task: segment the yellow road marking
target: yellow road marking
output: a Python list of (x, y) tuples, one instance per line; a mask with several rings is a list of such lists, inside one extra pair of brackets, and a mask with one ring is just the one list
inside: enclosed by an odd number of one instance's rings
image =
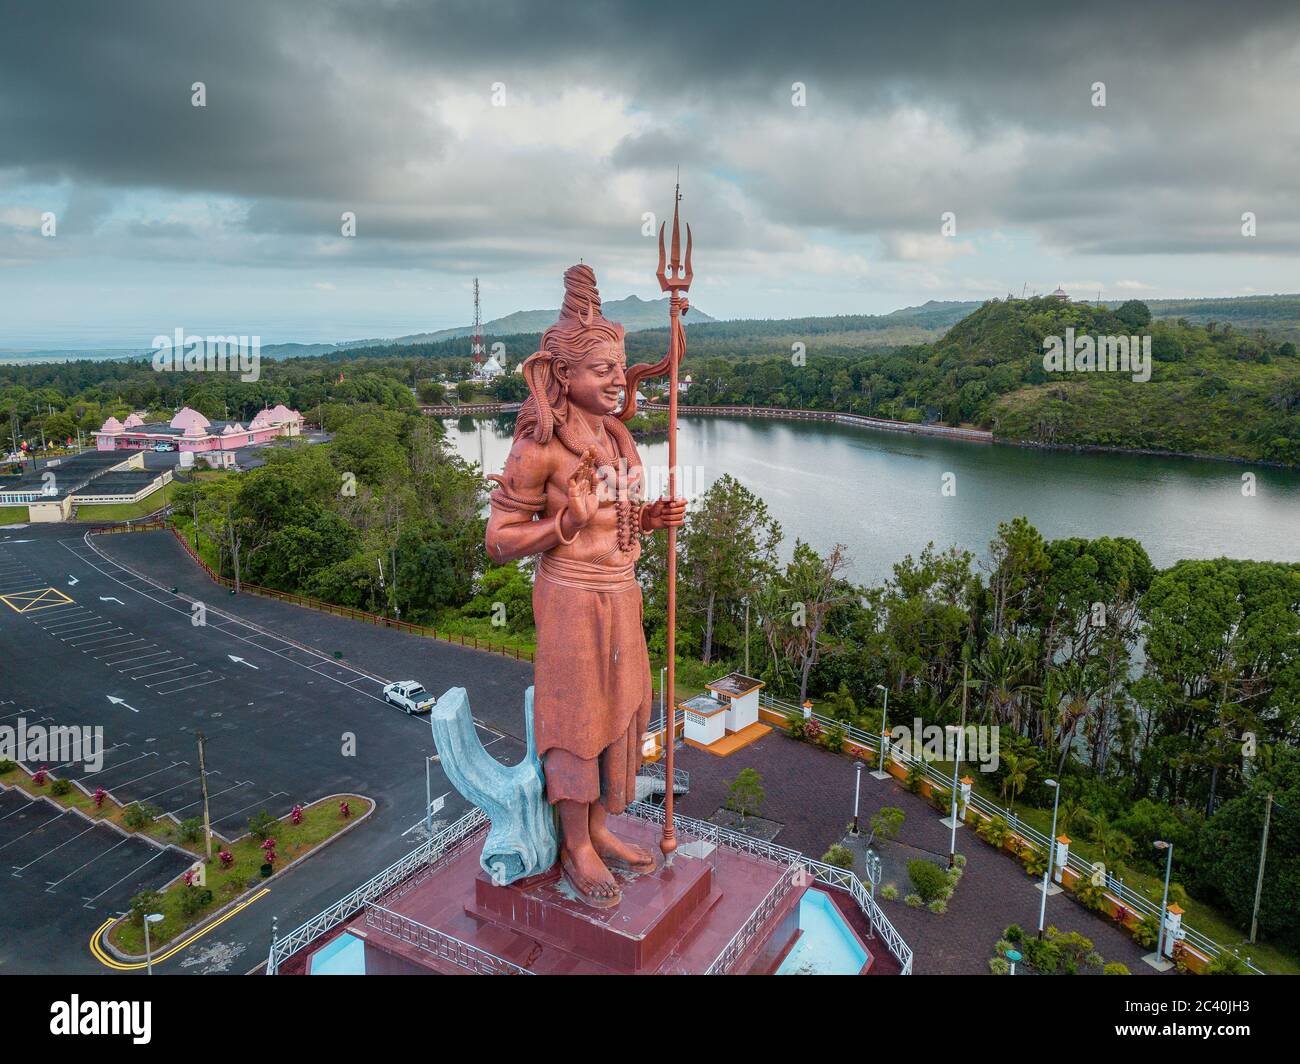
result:
[(74, 603), (73, 599), (56, 588), (48, 587), (0, 595), (0, 600), (20, 614)]
[[(153, 957), (153, 963), (157, 964), (166, 961), (212, 930), (219, 926), (271, 891), (269, 887), (264, 887), (257, 893), (168, 950)], [(139, 970), (147, 967), (147, 962), (124, 962), (116, 960), (101, 947), (100, 940), (107, 928), (116, 922), (116, 918), (109, 918), (91, 936), (89, 944), (90, 951), (95, 958), (107, 967), (121, 971)]]

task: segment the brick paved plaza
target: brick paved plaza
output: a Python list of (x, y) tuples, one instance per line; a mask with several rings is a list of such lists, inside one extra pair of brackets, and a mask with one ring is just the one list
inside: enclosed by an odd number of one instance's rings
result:
[[(690, 793), (677, 799), (678, 813), (705, 820), (727, 802), (727, 785), (743, 768), (752, 767), (761, 775), (765, 798), (760, 815), (784, 825), (773, 841), (817, 858), (842, 837), (853, 813), (854, 760), (774, 733), (725, 759), (688, 747), (678, 749), (677, 766), (690, 772)], [(1016, 922), (1030, 934), (1037, 928), (1040, 894), (1017, 860), (981, 841), (970, 828), (963, 826), (957, 832), (957, 851), (967, 857), (966, 870), (943, 915), (909, 907), (901, 900), (912, 889), (905, 875), (893, 878), (899, 890), (898, 901), (880, 901), (884, 912), (913, 949), (916, 974), (989, 974), (987, 963), (1005, 926)], [(863, 770), (860, 816), (864, 826), (882, 806), (900, 807), (907, 817), (897, 839), (906, 846), (946, 856), (951, 834), (929, 802), (906, 791), (896, 780), (879, 781)], [(1062, 893), (1048, 899), (1046, 924), (1087, 936), (1106, 960), (1124, 963), (1133, 974), (1156, 974), (1140, 960), (1144, 952), (1130, 937)]]

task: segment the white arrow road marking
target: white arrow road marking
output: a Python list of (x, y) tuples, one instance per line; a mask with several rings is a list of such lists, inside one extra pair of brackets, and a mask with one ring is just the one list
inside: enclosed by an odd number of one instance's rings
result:
[(135, 708), (126, 703), (123, 699), (111, 695), (106, 697), (112, 704), (124, 706), (133, 712), (139, 712)]
[(68, 586), (74, 586), (80, 582), (76, 577), (69, 574)]
[(101, 595), (99, 598), (100, 601), (109, 602), (115, 602), (124, 605), (125, 603), (121, 600), (115, 597), (110, 596), (106, 597)]
[(228, 655), (228, 657), (232, 662), (244, 664), (253, 669), (257, 670), (261, 668), (255, 665), (243, 658), (233, 655)]

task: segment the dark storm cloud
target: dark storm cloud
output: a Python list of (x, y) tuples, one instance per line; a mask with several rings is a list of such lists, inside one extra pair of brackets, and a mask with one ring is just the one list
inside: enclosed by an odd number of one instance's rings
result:
[[(53, 2), (25, 6), (0, 37), (0, 171), (9, 185), (68, 182), (70, 231), (99, 226), (109, 208), (109, 190), (218, 194), (243, 203), (236, 225), (249, 233), (284, 241), (337, 234), (341, 210), (357, 210), (362, 234), (393, 245), (424, 245), (426, 256), (508, 258), (499, 248), (507, 235), (518, 243), (520, 261), (555, 234), (578, 232), (595, 247), (618, 241), (637, 213), (604, 189), (617, 174), (659, 179), (678, 162), (695, 174), (694, 192), (725, 246), (779, 247), (803, 226), (849, 235), (933, 232), (940, 209), (956, 209), (966, 226), (1030, 226), (1054, 247), (1116, 253), (1245, 249), (1234, 221), (1246, 209), (1277, 220), (1259, 239), (1281, 248), (1296, 236), (1297, 107), (1300, 14), (1296, 4), (972, 3), (781, 4), (453, 2), (98, 3)], [(621, 99), (650, 118), (593, 159), (548, 144), (520, 146), (523, 136), (439, 110), (451, 93), (486, 96), (494, 82), (537, 102), (583, 88)], [(790, 107), (791, 83), (807, 85), (807, 109)], [(1092, 82), (1106, 82), (1107, 108), (1090, 105)], [(194, 81), (206, 84), (207, 107), (190, 106)], [(565, 118), (540, 138), (563, 141)], [(930, 125), (900, 123), (910, 112), (924, 112)], [(354, 261), (383, 258), (372, 242)], [(138, 237), (161, 234), (136, 221)]]

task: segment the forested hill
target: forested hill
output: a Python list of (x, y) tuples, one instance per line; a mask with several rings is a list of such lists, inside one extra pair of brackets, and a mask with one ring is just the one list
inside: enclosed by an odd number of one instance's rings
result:
[[(701, 357), (698, 343), (691, 343), (692, 401), (838, 409), (914, 421), (972, 424), (992, 429), (1001, 438), (1032, 443), (1148, 449), (1300, 464), (1300, 365), (1295, 344), (1258, 331), (1244, 332), (1230, 324), (1152, 320), (1147, 306), (1135, 300), (1115, 308), (1034, 298), (990, 301), (960, 321), (936, 342), (846, 355), (832, 340), (824, 343), (809, 336), (806, 366), (786, 354), (758, 361)], [(1064, 335), (1071, 326), (1078, 335), (1151, 335), (1151, 378), (1143, 383), (1127, 373), (1047, 373), (1043, 365), (1044, 337)]]

